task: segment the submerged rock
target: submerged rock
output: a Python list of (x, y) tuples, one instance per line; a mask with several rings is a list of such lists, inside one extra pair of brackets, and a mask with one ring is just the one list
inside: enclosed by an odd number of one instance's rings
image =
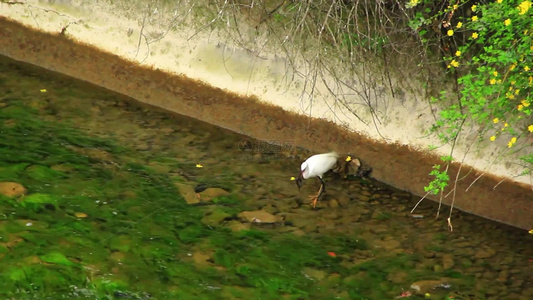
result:
[(411, 289), (415, 291), (416, 294), (422, 295), (433, 292), (434, 289), (440, 288), (447, 289), (451, 287), (451, 286), (448, 282), (448, 281), (443, 278), (444, 279), (438, 280), (425, 280), (414, 282), (410, 287)]
[(399, 284), (405, 282), (409, 275), (407, 272), (403, 271), (398, 271), (396, 272), (395, 272), (388, 274), (387, 279), (388, 280), (394, 283)]
[(484, 259), (489, 258), (495, 255), (496, 253), (497, 252), (493, 249), (488, 247), (479, 247), (476, 251), (474, 257), (477, 259)]
[(263, 210), (259, 210), (255, 211), (247, 211), (241, 212), (238, 216), (242, 219), (246, 220), (247, 222), (254, 223), (260, 223), (267, 224), (280, 223), (284, 220), (281, 216), (277, 215), (273, 215)]
[(249, 223), (244, 223), (237, 221), (234, 220), (229, 222), (226, 225), (226, 227), (230, 228), (232, 231), (236, 231), (249, 230), (251, 226), (250, 225)]
[(188, 184), (182, 183), (175, 183), (179, 190), (181, 195), (183, 196), (187, 204), (195, 204), (200, 203), (200, 198), (198, 194), (194, 192), (194, 187)]
[(306, 277), (312, 280), (320, 281), (324, 279), (326, 277), (326, 273), (324, 271), (307, 267), (305, 267), (302, 271), (302, 272), (304, 275)]
[(209, 188), (199, 193), (202, 202), (208, 202), (218, 197), (229, 195), (229, 191), (228, 193), (226, 190), (219, 188)]
[(192, 254), (192, 259), (195, 264), (197, 267), (204, 268), (212, 266), (212, 263), (210, 262), (212, 259), (213, 258), (209, 255), (205, 253), (200, 252), (196, 252)]
[(215, 209), (213, 212), (203, 218), (202, 218), (201, 222), (206, 225), (211, 226), (215, 226), (221, 223), (226, 219), (231, 217), (231, 215), (219, 209)]
[(18, 197), (25, 194), (27, 191), (25, 187), (18, 183), (14, 182), (0, 182), (0, 194), (10, 197)]
[(83, 148), (71, 145), (66, 148), (68, 148), (75, 152), (80, 154), (85, 155), (90, 159), (94, 161), (101, 162), (112, 162), (113, 158), (112, 154), (106, 151), (99, 148)]
[(454, 259), (452, 254), (444, 254), (442, 258), (442, 264), (444, 269), (447, 270), (451, 269), (455, 264)]

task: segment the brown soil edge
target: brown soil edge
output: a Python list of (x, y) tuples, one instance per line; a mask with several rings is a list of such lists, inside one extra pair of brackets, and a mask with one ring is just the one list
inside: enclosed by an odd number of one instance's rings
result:
[[(48, 34), (28, 28), (15, 21), (0, 17), (0, 54), (16, 60), (32, 64), (101, 86), (133, 98), (138, 101), (191, 117), (262, 140), (293, 140), (295, 145), (316, 152), (335, 150), (340, 153), (350, 153), (368, 162), (373, 168), (373, 177), (397, 188), (411, 192), (416, 195), (425, 195), (423, 188), (431, 179), (428, 175), (433, 165), (439, 163), (439, 157), (411, 149), (406, 146), (373, 141), (356, 133), (348, 131), (328, 121), (315, 119), (285, 111), (281, 108), (261, 103), (254, 99), (237, 95), (185, 77), (139, 66), (116, 55), (102, 51), (92, 46), (75, 41), (65, 36)], [(531, 186), (485, 175), (471, 185), (481, 173), (463, 166), (460, 178), (464, 177), (457, 185), (455, 207), (467, 212), (524, 229), (533, 229), (533, 192)], [(452, 165), (449, 178), (455, 178), (459, 165)], [(443, 202), (449, 205), (451, 195)]]

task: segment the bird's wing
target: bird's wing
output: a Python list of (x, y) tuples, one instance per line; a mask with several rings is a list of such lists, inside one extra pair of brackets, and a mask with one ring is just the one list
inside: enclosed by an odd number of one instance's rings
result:
[(321, 176), (328, 171), (333, 168), (336, 163), (339, 156), (334, 151), (330, 153), (320, 154), (312, 156), (306, 161), (308, 162), (309, 174), (310, 177)]

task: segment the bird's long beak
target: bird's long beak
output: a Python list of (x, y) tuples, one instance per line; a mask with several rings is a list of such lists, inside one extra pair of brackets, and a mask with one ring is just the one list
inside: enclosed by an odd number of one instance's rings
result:
[(296, 183), (297, 185), (299, 190), (300, 190), (302, 185), (303, 179), (303, 172), (300, 172), (300, 173), (297, 179), (296, 178)]

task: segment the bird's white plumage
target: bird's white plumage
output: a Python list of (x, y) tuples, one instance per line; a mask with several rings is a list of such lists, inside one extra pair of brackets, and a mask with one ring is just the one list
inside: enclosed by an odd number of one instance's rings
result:
[(322, 178), (323, 174), (332, 169), (335, 165), (339, 156), (336, 152), (331, 152), (329, 153), (319, 154), (311, 156), (307, 160), (302, 163), (301, 168), (303, 178), (306, 179), (318, 176), (318, 177)]

